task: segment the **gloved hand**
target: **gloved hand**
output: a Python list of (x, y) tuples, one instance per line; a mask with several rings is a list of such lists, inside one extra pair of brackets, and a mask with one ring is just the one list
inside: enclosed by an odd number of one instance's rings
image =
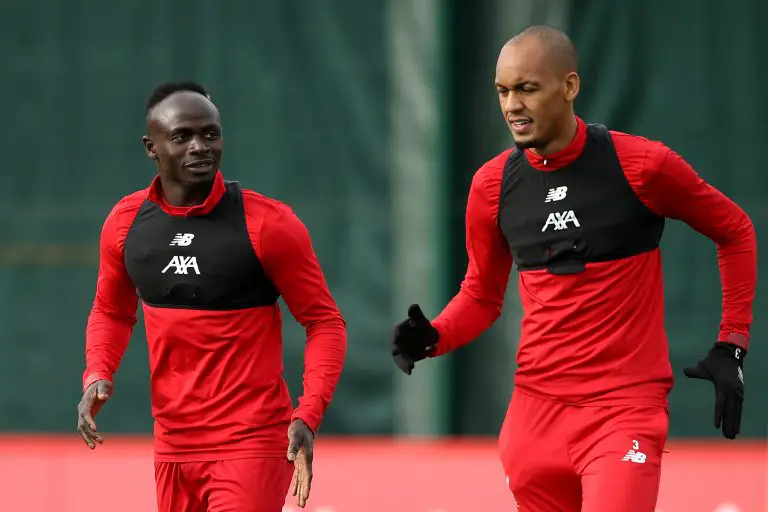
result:
[(395, 327), (391, 339), (391, 350), (396, 365), (405, 373), (410, 375), (417, 361), (424, 359), (430, 355), (437, 346), (438, 338), (438, 332), (426, 318), (418, 305), (414, 304), (408, 308), (408, 318)]
[(685, 368), (683, 373), (690, 378), (708, 380), (714, 384), (716, 396), (714, 415), (715, 428), (721, 428), (725, 438), (734, 439), (740, 432), (744, 391), (743, 368), (743, 361), (747, 351), (734, 344), (718, 341), (705, 357), (699, 361), (696, 366)]

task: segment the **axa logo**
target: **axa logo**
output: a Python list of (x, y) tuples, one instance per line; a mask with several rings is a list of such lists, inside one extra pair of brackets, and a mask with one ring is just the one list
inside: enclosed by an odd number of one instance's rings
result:
[(182, 247), (190, 246), (195, 235), (191, 233), (177, 233), (172, 240), (169, 245), (172, 246), (184, 246)]
[(175, 268), (174, 274), (181, 275), (187, 275), (191, 269), (195, 274), (200, 275), (200, 271), (198, 265), (196, 257), (192, 256), (173, 256), (173, 257), (166, 267), (161, 271), (164, 274), (171, 269)]
[(553, 202), (555, 201), (559, 201), (565, 198), (568, 190), (567, 186), (562, 186), (558, 187), (549, 189), (545, 199), (545, 203)]
[(544, 232), (551, 226), (556, 230), (566, 230), (571, 222), (575, 227), (580, 227), (580, 223), (572, 210), (567, 211), (559, 212), (553, 212), (548, 215), (546, 222), (541, 231)]

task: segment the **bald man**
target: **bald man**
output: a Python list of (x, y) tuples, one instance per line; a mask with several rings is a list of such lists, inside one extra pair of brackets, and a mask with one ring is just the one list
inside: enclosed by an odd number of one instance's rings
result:
[[(224, 144), (219, 112), (201, 85), (191, 82), (161, 84), (153, 93), (145, 110), (148, 134), (142, 138), (147, 156), (156, 164), (158, 174), (149, 187), (122, 198), (108, 215), (101, 233), (99, 271), (95, 298), (86, 329), (86, 367), (82, 382), (84, 393), (78, 408), (78, 432), (91, 450), (104, 441), (93, 419), (113, 393), (113, 380), (135, 324), (138, 299), (142, 300), (150, 362), (157, 498), (159, 512), (281, 512), (289, 489), (303, 508), (310, 494), (314, 434), (331, 399), (341, 371), (346, 349), (346, 327), (325, 282), (306, 228), (288, 206), (224, 180), (220, 168)], [(283, 378), (280, 297), (307, 332), (303, 397), (295, 411)]]
[(553, 28), (535, 25), (505, 43), (498, 58), (495, 83), (502, 114), (516, 145), (485, 163), (474, 176), (468, 198), (466, 232), (469, 266), (459, 292), (431, 323), (416, 304), (410, 307), (407, 319), (395, 327), (391, 348), (397, 366), (410, 375), (417, 361), (451, 352), (476, 338), (499, 317), (513, 262), (516, 268), (523, 313), (513, 396), (498, 441), (508, 484), (523, 512), (653, 512), (656, 504), (662, 455), (668, 432), (668, 397), (673, 381), (664, 322), (662, 263), (659, 246), (666, 218), (679, 219), (716, 242), (722, 288), (722, 321), (705, 357), (684, 373), (689, 377), (712, 381), (716, 390), (715, 424), (729, 440), (739, 434), (744, 387), (742, 368), (748, 345), (756, 278), (756, 238), (751, 221), (737, 205), (702, 179), (683, 159), (662, 143), (588, 124), (575, 115), (573, 103), (579, 92), (578, 59), (568, 36)]

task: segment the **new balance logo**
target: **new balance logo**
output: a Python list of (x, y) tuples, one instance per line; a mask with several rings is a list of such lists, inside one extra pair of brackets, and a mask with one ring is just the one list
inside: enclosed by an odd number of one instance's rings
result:
[(543, 232), (547, 230), (549, 226), (553, 226), (555, 230), (564, 230), (568, 228), (568, 223), (571, 222), (576, 227), (580, 227), (580, 223), (572, 210), (561, 212), (556, 212), (550, 213), (541, 231)]
[(630, 449), (627, 453), (622, 459), (622, 461), (627, 462), (631, 462), (640, 464), (645, 463), (647, 458), (646, 454), (641, 452)]
[(545, 199), (545, 203), (562, 200), (566, 197), (567, 191), (567, 186), (560, 186), (562, 187), (553, 188), (549, 189)]
[(177, 233), (169, 245), (172, 246), (190, 246), (195, 235), (191, 233)]
[(632, 440), (632, 449), (630, 449), (622, 459), (623, 462), (631, 462), (635, 463), (642, 464), (646, 462), (647, 458), (646, 454), (638, 450), (640, 449), (638, 440)]
[(200, 275), (200, 273), (197, 262), (196, 257), (192, 256), (174, 256), (162, 272), (164, 275), (170, 268), (175, 268), (174, 274), (180, 274), (187, 275), (189, 270), (192, 269), (196, 275)]

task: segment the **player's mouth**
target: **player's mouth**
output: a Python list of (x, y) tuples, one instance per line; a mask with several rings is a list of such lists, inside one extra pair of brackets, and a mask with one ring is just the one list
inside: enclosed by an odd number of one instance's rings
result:
[(202, 173), (209, 172), (214, 170), (215, 162), (213, 159), (203, 159), (190, 162), (184, 164), (184, 168), (192, 171), (198, 173)]
[(533, 121), (529, 118), (508, 118), (507, 120), (510, 127), (514, 133), (518, 134), (522, 134), (529, 133), (532, 129)]

